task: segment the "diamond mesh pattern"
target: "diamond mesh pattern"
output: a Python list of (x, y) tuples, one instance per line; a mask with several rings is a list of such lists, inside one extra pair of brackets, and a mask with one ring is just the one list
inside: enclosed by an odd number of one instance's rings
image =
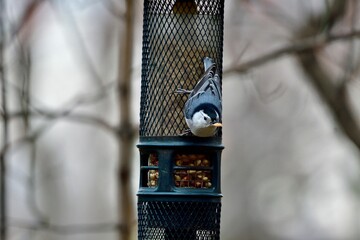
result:
[(221, 202), (170, 202), (148, 201), (147, 202), (138, 202), (138, 238), (142, 240), (218, 240), (220, 233), (220, 220)]
[(192, 89), (204, 72), (202, 58), (208, 56), (216, 60), (221, 73), (222, 65), (223, 39), (223, 22), (224, 0), (144, 0), (143, 46), (142, 67), (142, 76), (140, 122), (140, 136), (176, 136), (182, 133), (187, 128), (183, 113), (183, 107), (188, 96), (175, 93), (177, 88)]

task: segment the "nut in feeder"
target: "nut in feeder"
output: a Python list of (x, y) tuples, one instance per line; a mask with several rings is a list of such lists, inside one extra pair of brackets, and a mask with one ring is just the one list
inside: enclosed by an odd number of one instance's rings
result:
[[(219, 239), (221, 202), (220, 173), (221, 152), (223, 148), (221, 141), (221, 131), (215, 131), (205, 134), (196, 132), (199, 128), (191, 125), (193, 115), (197, 112), (207, 113), (200, 118), (209, 117), (209, 123), (217, 129), (221, 121), (221, 83), (223, 40), (223, 20), (224, 0), (144, 0), (143, 46), (140, 119), (140, 140), (138, 146), (140, 153), (140, 184), (138, 194), (138, 239), (169, 239), (173, 240), (186, 239)], [(182, 135), (189, 127), (194, 133), (189, 135)], [(180, 92), (187, 94), (175, 93), (179, 89), (184, 89)], [(214, 110), (209, 113), (208, 108)]]

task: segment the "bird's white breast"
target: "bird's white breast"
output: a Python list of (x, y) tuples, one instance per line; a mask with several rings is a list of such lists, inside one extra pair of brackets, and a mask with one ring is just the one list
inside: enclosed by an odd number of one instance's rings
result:
[(203, 127), (196, 125), (192, 120), (188, 119), (186, 119), (187, 124), (189, 127), (191, 131), (195, 136), (202, 137), (209, 137), (214, 136), (215, 132), (216, 132), (217, 128), (213, 126)]

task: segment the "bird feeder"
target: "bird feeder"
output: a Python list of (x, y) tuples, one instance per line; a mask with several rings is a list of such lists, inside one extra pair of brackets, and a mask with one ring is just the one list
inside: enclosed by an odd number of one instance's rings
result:
[(220, 231), (221, 192), (220, 181), (221, 152), (223, 148), (220, 131), (214, 136), (205, 138), (193, 136), (186, 136), (182, 134), (187, 128), (183, 112), (183, 108), (188, 96), (175, 93), (178, 88), (192, 90), (204, 72), (202, 58), (208, 56), (215, 60), (221, 75), (222, 67), (224, 0), (144, 0), (143, 41), (141, 86), (140, 137), (138, 146), (140, 153), (140, 184), (138, 194), (138, 239), (164, 239), (168, 240), (197, 239), (212, 240), (219, 239)]

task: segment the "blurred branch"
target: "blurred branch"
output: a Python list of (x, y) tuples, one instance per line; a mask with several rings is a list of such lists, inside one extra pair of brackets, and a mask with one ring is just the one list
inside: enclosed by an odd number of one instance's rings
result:
[[(22, 112), (15, 112), (7, 114), (8, 119), (19, 118), (23, 118), (24, 114), (28, 114), (32, 117), (44, 117), (50, 120), (60, 120), (60, 119), (92, 124), (102, 128), (117, 136), (127, 136), (129, 132), (133, 133), (137, 130), (134, 128), (124, 130), (120, 127), (112, 126), (108, 123), (102, 119), (92, 116), (84, 114), (76, 113), (72, 113), (72, 109), (68, 109), (60, 112), (40, 110), (38, 109), (26, 113)], [(49, 128), (55, 123), (53, 122), (47, 123), (35, 130), (27, 132), (26, 135), (11, 142), (7, 142), (0, 151), (0, 157), (3, 157), (9, 150), (20, 146), (26, 143), (31, 142), (38, 138)], [(0, 116), (4, 117), (3, 112)]]
[[(65, 225), (53, 224), (46, 222), (33, 222), (25, 220), (17, 219), (12, 218), (9, 224), (11, 227), (24, 229), (31, 230), (44, 230), (52, 232), (57, 234), (64, 235), (81, 234), (100, 233), (116, 231), (124, 231), (124, 227), (120, 224), (114, 223), (104, 223), (82, 224), (71, 224)], [(134, 221), (130, 224), (134, 225), (137, 223)]]
[[(6, 9), (5, 4), (5, 0), (0, 0), (0, 73), (1, 93), (1, 97), (2, 105), (1, 103), (3, 117), (2, 126), (2, 139), (4, 147), (7, 143), (9, 138), (8, 125), (8, 120), (7, 97), (7, 83), (5, 69), (5, 49), (6, 45), (5, 24)], [(7, 191), (6, 186), (6, 155), (1, 153), (0, 158), (0, 239), (5, 240), (7, 239), (7, 212), (6, 195)]]
[(31, 19), (35, 14), (38, 10), (41, 5), (42, 4), (46, 1), (44, 0), (32, 0), (27, 6), (23, 14), (20, 19), (21, 19), (12, 31), (11, 33), (10, 31), (9, 41), (11, 42), (15, 37), (19, 35), (19, 34), (26, 26), (30, 21)]
[(126, 20), (124, 12), (120, 11), (120, 10), (112, 0), (105, 0), (101, 1), (105, 7), (108, 11), (110, 13), (117, 18), (121, 20)]
[[(94, 125), (108, 131), (108, 132), (117, 136), (119, 135), (119, 132), (123, 134), (122, 130), (115, 126), (111, 125), (102, 119), (97, 117), (84, 114), (67, 112), (51, 112), (39, 110), (38, 112), (30, 112), (26, 113), (22, 112), (18, 112), (8, 113), (8, 119), (21, 118), (26, 114), (29, 114), (29, 116), (34, 117), (43, 117), (49, 120), (66, 120)], [(0, 156), (4, 155), (8, 149), (13, 147), (12, 145), (22, 144), (26, 142), (32, 141), (40, 136), (44, 130), (49, 123), (47, 123), (42, 127), (37, 130), (31, 132), (26, 134), (25, 136), (7, 144), (2, 148), (0, 152)], [(133, 128), (126, 131), (135, 132), (137, 128)]]
[[(126, 17), (126, 35), (121, 43), (126, 42), (121, 51), (124, 56), (125, 63), (121, 55), (120, 63), (119, 91), (119, 97), (121, 108), (121, 118), (120, 127), (112, 126), (106, 121), (99, 117), (78, 113), (73, 113), (74, 108), (84, 104), (96, 102), (107, 95), (106, 86), (103, 85), (101, 77), (97, 72), (95, 67), (86, 48), (86, 42), (83, 38), (70, 8), (64, 3), (60, 2), (56, 7), (66, 7), (66, 16), (62, 19), (66, 21), (68, 29), (70, 29), (73, 37), (73, 42), (76, 41), (75, 47), (82, 59), (87, 71), (95, 81), (100, 89), (95, 95), (77, 96), (66, 107), (58, 111), (53, 111), (42, 108), (34, 107), (31, 101), (34, 97), (30, 95), (29, 74), (30, 68), (27, 64), (30, 59), (26, 59), (26, 52), (22, 52), (21, 60), (24, 60), (21, 73), (24, 73), (23, 80), (18, 88), (21, 106), (21, 111), (9, 113), (4, 106), (0, 113), (0, 117), (6, 122), (11, 119), (18, 118), (23, 119), (26, 135), (11, 142), (5, 141), (4, 145), (0, 152), (1, 159), (5, 159), (6, 153), (24, 144), (31, 143), (31, 156), (30, 177), (28, 183), (27, 201), (31, 211), (36, 219), (36, 223), (24, 221), (11, 221), (10, 225), (13, 227), (19, 227), (34, 230), (45, 230), (60, 234), (72, 234), (102, 232), (115, 231), (119, 231), (123, 239), (129, 239), (131, 227), (135, 224), (133, 214), (133, 207), (130, 180), (130, 169), (131, 149), (136, 130), (131, 126), (130, 111), (130, 85), (132, 54), (132, 32), (133, 14), (132, 1), (128, 1), (127, 6), (127, 15), (118, 15), (121, 19)], [(56, 120), (68, 120), (86, 123), (95, 125), (104, 129), (119, 137), (119, 141), (122, 149), (120, 158), (119, 181), (121, 184), (121, 192), (122, 204), (121, 211), (125, 217), (122, 220), (123, 224), (102, 223), (98, 224), (80, 224), (58, 225), (50, 224), (47, 219), (37, 206), (34, 191), (35, 193), (36, 140), (53, 125)], [(15, 28), (10, 34), (11, 39), (16, 38), (30, 20), (38, 8), (39, 4), (46, 1), (40, 0), (34, 0), (29, 3), (20, 21)], [(31, 123), (30, 119), (36, 117), (40, 117), (51, 120), (35, 130), (31, 130)], [(55, 5), (55, 1), (48, 1)], [(112, 7), (107, 4), (108, 9)], [(5, 84), (1, 86), (5, 88)]]
[[(36, 96), (31, 96), (29, 92), (27, 92), (28, 96), (21, 99), (21, 106), (27, 106), (26, 109), (22, 108), (22, 111), (8, 113), (8, 118), (12, 119), (28, 117), (42, 117), (46, 118), (50, 120), (56, 120), (60, 119), (91, 124), (99, 126), (108, 131), (115, 134), (119, 131), (119, 128), (111, 125), (104, 120), (102, 118), (85, 114), (79, 113), (73, 113), (76, 108), (81, 107), (85, 105), (92, 104), (98, 102), (105, 97), (108, 96), (108, 91), (114, 87), (115, 82), (110, 82), (99, 89), (94, 93), (88, 94), (78, 95), (65, 104), (66, 106), (59, 108), (61, 110), (51, 110), (43, 107), (41, 108), (30, 104), (30, 98), (33, 102)], [(23, 87), (13, 84), (12, 87), (16, 90), (22, 95), (24, 91)], [(0, 118), (4, 118), (4, 114), (0, 112)]]
[[(115, 87), (115, 81), (112, 81), (96, 89), (96, 91), (92, 93), (88, 92), (84, 94), (79, 94), (69, 100), (62, 106), (57, 108), (61, 109), (56, 112), (69, 112), (75, 110), (76, 108), (97, 103), (104, 98), (109, 96), (109, 91)], [(28, 101), (31, 99), (31, 108), (35, 111), (48, 111), (53, 112), (53, 110), (49, 110), (44, 102), (40, 101), (35, 95), (31, 95), (31, 93), (26, 93), (29, 95), (28, 98), (23, 98), (22, 101)], [(11, 81), (8, 86), (17, 91), (21, 94), (23, 91), (23, 86), (19, 86)], [(23, 104), (27, 104), (26, 102), (21, 103)], [(45, 110), (39, 110), (43, 108)], [(0, 116), (1, 118), (1, 111)]]
[[(71, 35), (73, 36), (72, 40), (72, 44), (74, 52), (78, 52), (78, 54), (81, 58), (80, 62), (84, 64), (86, 71), (90, 76), (96, 85), (97, 87), (101, 87), (104, 81), (99, 74), (96, 69), (96, 67), (91, 58), (86, 47), (86, 42), (82, 35), (80, 31), (76, 20), (73, 14), (72, 10), (68, 5), (68, 1), (59, 1), (49, 0), (52, 4), (57, 13), (61, 16), (62, 20), (66, 23), (67, 28), (71, 31)], [(60, 6), (65, 8), (66, 11), (61, 11)]]
[[(360, 150), (360, 127), (354, 113), (348, 98), (347, 86), (348, 80), (346, 79), (339, 83), (334, 77), (325, 70), (323, 68), (317, 59), (317, 53), (314, 49), (310, 49), (311, 51), (300, 53), (297, 56), (303, 71), (308, 77), (327, 106), (332, 114), (338, 125), (345, 135), (353, 142), (356, 147)], [(343, 10), (348, 2), (344, 0), (333, 1), (328, 8), (332, 20), (330, 23), (333, 25), (342, 18), (344, 12)], [(321, 33), (324, 29), (314, 29), (312, 22), (308, 21), (298, 33), (300, 37), (309, 33), (317, 34)], [(342, 39), (351, 39), (355, 36), (358, 38), (359, 34), (356, 30), (347, 34), (343, 34), (342, 36), (333, 36), (331, 39), (337, 40)], [(324, 15), (318, 15), (319, 20), (328, 16), (328, 11), (322, 14)], [(351, 74), (346, 74), (347, 78)]]
[(125, 25), (123, 30), (120, 34), (119, 62), (118, 85), (119, 90), (118, 95), (118, 100), (120, 109), (120, 132), (122, 132), (119, 139), (119, 145), (120, 151), (118, 179), (120, 189), (119, 194), (120, 206), (119, 211), (122, 224), (124, 228), (120, 235), (120, 240), (129, 240), (131, 235), (131, 222), (135, 219), (132, 193), (131, 188), (131, 166), (132, 152), (135, 134), (132, 130), (131, 109), (131, 77), (133, 53), (134, 10), (135, 0), (126, 0), (126, 6)]
[(36, 200), (37, 187), (36, 182), (36, 167), (37, 161), (36, 154), (37, 138), (31, 138), (33, 139), (29, 139), (30, 147), (30, 174), (27, 183), (26, 196), (27, 204), (34, 218), (38, 221), (44, 222), (48, 219), (47, 218), (46, 214), (40, 209)]
[(349, 101), (347, 91), (347, 81), (343, 81), (339, 84), (336, 83), (331, 75), (330, 75), (322, 68), (320, 64), (316, 58), (316, 53), (314, 52), (303, 54), (299, 54), (298, 58), (303, 70), (315, 87), (315, 88), (327, 106), (334, 117), (338, 124), (338, 125), (349, 138), (357, 147), (360, 151), (360, 130)]
[[(349, 1), (345, 0), (335, 0), (328, 3), (327, 7), (323, 13), (317, 16), (310, 16), (302, 28), (296, 34), (297, 39), (294, 43), (238, 65), (234, 65), (225, 70), (223, 74), (236, 73), (243, 73), (286, 55), (295, 54), (304, 72), (315, 87), (317, 91), (331, 112), (338, 124), (345, 134), (357, 147), (360, 151), (360, 127), (357, 121), (348, 98), (347, 83), (352, 74), (346, 74), (343, 80), (340, 84), (326, 71), (322, 67), (317, 58), (318, 50), (336, 41), (349, 41), (360, 37), (360, 30), (356, 30), (353, 26), (350, 31), (345, 33), (331, 34), (332, 27), (344, 16), (346, 7)], [(353, 72), (351, 68), (345, 71)]]
[[(22, 75), (19, 78), (21, 82), (21, 91), (19, 91), (19, 100), (22, 114), (20, 115), (23, 121), (24, 125), (24, 129), (25, 135), (29, 135), (31, 130), (30, 112), (31, 102), (30, 96), (31, 80), (31, 52), (26, 42), (23, 46), (20, 41), (18, 55), (19, 60), (18, 69), (17, 72)], [(39, 221), (45, 221), (46, 218), (44, 213), (40, 209), (37, 203), (36, 198), (37, 187), (36, 182), (36, 166), (37, 162), (36, 155), (36, 148), (37, 138), (33, 138), (28, 141), (30, 145), (30, 175), (27, 182), (26, 195), (26, 201), (29, 209), (35, 218)], [(11, 118), (9, 115), (9, 121)]]
[(40, 127), (35, 130), (31, 131), (31, 133), (27, 133), (26, 135), (16, 139), (10, 142), (7, 142), (0, 150), (0, 157), (2, 157), (6, 155), (10, 150), (13, 150), (29, 142), (33, 141), (38, 138), (48, 130), (53, 124), (51, 123), (47, 123)]
[(30, 125), (30, 120), (28, 112), (30, 111), (30, 92), (31, 86), (30, 88), (31, 63), (30, 50), (27, 44), (23, 46), (24, 45), (19, 44), (19, 49), (18, 53), (19, 61), (17, 72), (21, 75), (19, 78), (21, 87), (20, 88), (18, 92), (18, 94), (20, 105), (22, 112), (24, 112), (23, 116), (23, 120), (25, 131), (25, 132), (29, 129)]
[(287, 46), (283, 47), (261, 56), (240, 64), (231, 66), (228, 69), (224, 70), (223, 74), (238, 73), (244, 73), (254, 68), (262, 65), (281, 57), (292, 54), (297, 54), (310, 51), (319, 49), (326, 46), (331, 43), (338, 41), (344, 41), (351, 40), (355, 38), (360, 38), (360, 30), (356, 30), (346, 33), (325, 35), (325, 34), (312, 37), (297, 41)]
[(37, 109), (37, 110), (26, 113), (21, 111), (17, 112), (9, 113), (8, 116), (10, 119), (23, 117), (25, 114), (29, 114), (32, 117), (42, 117), (51, 120), (67, 120), (77, 122), (85, 123), (95, 125), (104, 129), (105, 130), (109, 131), (111, 133), (115, 134), (118, 132), (118, 128), (115, 126), (110, 125), (109, 123), (102, 119), (95, 116), (93, 116), (86, 114), (76, 113), (72, 113), (72, 112), (67, 110), (63, 111), (57, 111), (59, 112), (54, 111), (44, 110)]
[(55, 120), (62, 119), (68, 120), (85, 123), (92, 124), (102, 128), (112, 133), (116, 133), (117, 132), (117, 128), (113, 126), (112, 126), (104, 120), (95, 116), (88, 115), (86, 114), (76, 113), (72, 113), (72, 110), (66, 110), (61, 112), (51, 111), (46, 111), (38, 109), (37, 109), (35, 114), (40, 114), (38, 115), (46, 118)]
[[(344, 66), (343, 67), (344, 71), (344, 75), (342, 81), (340, 82), (346, 82), (350, 80), (355, 73), (356, 69), (354, 65), (355, 49), (355, 39), (351, 39), (349, 42), (348, 54), (347, 58), (344, 62)], [(348, 3), (353, 3), (352, 8), (350, 24), (351, 24), (350, 28), (352, 32), (353, 31), (355, 30), (355, 25), (357, 17), (357, 11), (358, 1), (356, 0), (352, 0)], [(357, 64), (357, 68), (360, 68), (360, 64), (359, 60)]]

